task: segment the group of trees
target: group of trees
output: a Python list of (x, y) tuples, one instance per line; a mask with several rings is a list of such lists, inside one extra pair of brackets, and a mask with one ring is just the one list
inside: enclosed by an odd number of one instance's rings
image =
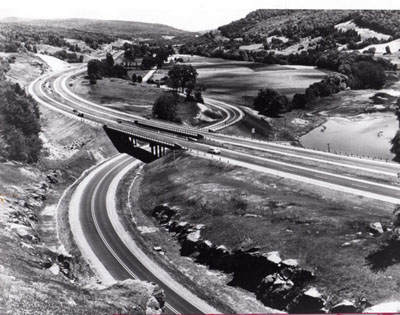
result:
[(176, 112), (177, 104), (180, 98), (178, 91), (186, 94), (185, 101), (204, 103), (204, 101), (200, 89), (196, 87), (197, 71), (192, 65), (176, 64), (169, 70), (168, 75), (167, 83), (170, 88), (172, 88), (172, 91), (165, 93), (157, 99), (153, 106), (153, 117), (160, 119), (176, 122), (180, 122), (180, 119), (177, 117)]
[(78, 54), (74, 52), (68, 52), (64, 49), (58, 51), (51, 55), (57, 58), (65, 61), (69, 63), (82, 63), (83, 61), (83, 55), (78, 56)]
[(0, 81), (0, 119), (2, 131), (4, 135), (4, 139), (7, 145), (6, 150), (7, 157), (12, 160), (30, 163), (34, 163), (38, 161), (42, 145), (39, 135), (41, 130), (40, 121), (40, 115), (38, 106), (31, 96), (27, 96), (22, 88), (17, 84), (13, 85), (5, 81)]
[(311, 84), (306, 90), (305, 93), (299, 94), (295, 94), (291, 102), (290, 103), (286, 96), (280, 94), (275, 90), (270, 88), (260, 89), (258, 94), (254, 101), (253, 106), (260, 114), (272, 117), (276, 117), (283, 113), (291, 110), (292, 109), (301, 109), (305, 108), (306, 104), (321, 97), (325, 97), (337, 93), (342, 90), (346, 89), (348, 82), (347, 76), (340, 74), (329, 74), (322, 81)]
[(87, 71), (91, 84), (95, 84), (97, 79), (102, 79), (102, 77), (115, 77), (124, 79), (128, 78), (126, 69), (120, 64), (115, 64), (113, 56), (111, 54), (107, 54), (106, 58), (102, 60), (93, 59), (88, 62)]
[(177, 90), (181, 89), (182, 94), (186, 90), (184, 89), (188, 89), (190, 95), (195, 87), (198, 74), (196, 70), (192, 65), (179, 64), (173, 66), (171, 70), (169, 70), (168, 74), (170, 87)]
[(146, 70), (152, 69), (153, 67), (162, 68), (164, 62), (168, 60), (168, 56), (174, 53), (174, 51), (171, 45), (166, 46), (160, 43), (155, 42), (151, 44), (139, 44), (141, 45), (125, 43), (123, 46), (124, 52), (124, 62), (125, 66), (132, 66), (133, 62), (138, 58), (142, 58), (141, 69)]

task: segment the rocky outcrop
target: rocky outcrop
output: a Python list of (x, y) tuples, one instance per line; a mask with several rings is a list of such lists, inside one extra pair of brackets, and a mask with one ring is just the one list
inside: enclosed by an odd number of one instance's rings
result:
[[(295, 309), (305, 309), (305, 313), (322, 309), (326, 302), (315, 294), (315, 289), (306, 289), (307, 284), (315, 277), (312, 271), (300, 267), (298, 261), (294, 259), (282, 260), (278, 251), (262, 252), (258, 248), (230, 250), (223, 245), (216, 245), (209, 241), (202, 239), (201, 234), (204, 225), (196, 225), (176, 220), (180, 217), (179, 209), (165, 204), (153, 208), (152, 216), (170, 232), (174, 234), (181, 246), (181, 255), (191, 257), (197, 262), (217, 270), (233, 275), (229, 285), (240, 287), (255, 293), (258, 299), (268, 306), (282, 310)], [(305, 304), (308, 300), (311, 304), (309, 309)]]
[[(101, 290), (101, 292), (105, 299), (109, 299), (111, 301), (119, 301), (112, 304), (121, 311), (118, 313), (131, 314), (160, 314), (163, 312), (165, 304), (165, 295), (163, 290), (156, 284), (132, 279), (128, 279), (116, 283)], [(114, 299), (116, 295), (119, 299)]]

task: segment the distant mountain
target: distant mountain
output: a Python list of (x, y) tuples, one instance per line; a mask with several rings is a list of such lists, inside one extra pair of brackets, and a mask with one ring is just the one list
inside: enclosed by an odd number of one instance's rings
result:
[(98, 20), (78, 18), (66, 19), (26, 19), (10, 17), (0, 20), (1, 22), (25, 24), (26, 25), (32, 25), (42, 27), (55, 27), (76, 30), (87, 32), (104, 34), (106, 35), (124, 38), (131, 38), (132, 36), (146, 38), (160, 38), (163, 36), (184, 36), (193, 35), (194, 33), (174, 28), (166, 25), (140, 22), (112, 20)]

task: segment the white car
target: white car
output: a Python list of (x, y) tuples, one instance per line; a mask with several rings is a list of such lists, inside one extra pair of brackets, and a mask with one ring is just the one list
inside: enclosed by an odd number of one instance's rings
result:
[(221, 151), (215, 148), (211, 147), (210, 147), (207, 152), (211, 154), (215, 154), (217, 155), (221, 153)]

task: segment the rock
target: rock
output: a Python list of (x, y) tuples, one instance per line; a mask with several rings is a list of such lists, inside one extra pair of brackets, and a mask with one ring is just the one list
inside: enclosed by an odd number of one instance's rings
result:
[(32, 228), (23, 225), (17, 224), (12, 224), (11, 226), (11, 230), (12, 230), (22, 239), (27, 240), (33, 243), (37, 243), (38, 242), (38, 238), (36, 234), (33, 230)]
[[(163, 312), (165, 304), (165, 295), (163, 290), (157, 285), (153, 283), (130, 279), (117, 282), (105, 288), (100, 289), (102, 299), (113, 301), (113, 305), (117, 308), (123, 311), (120, 313), (131, 314), (136, 314), (140, 313), (151, 314), (159, 314)], [(118, 295), (118, 299), (114, 298)]]
[(384, 230), (382, 224), (380, 222), (376, 222), (374, 223), (370, 223), (368, 227), (369, 231), (375, 235), (379, 235), (384, 233)]
[(295, 285), (291, 280), (286, 280), (281, 277), (277, 272), (264, 278), (263, 280), (257, 288), (256, 292), (257, 298), (261, 300), (265, 305), (275, 308), (280, 309), (284, 309), (294, 294), (293, 290)]
[(56, 264), (53, 264), (49, 269), (50, 272), (54, 275), (58, 275), (60, 271), (60, 267)]
[(287, 259), (283, 261), (282, 262), (282, 266), (286, 267), (295, 268), (299, 266), (299, 264), (298, 260), (294, 259)]
[(177, 212), (177, 208), (171, 208), (168, 204), (165, 204), (157, 206), (153, 209), (152, 216), (156, 218), (160, 224), (164, 224), (169, 222), (171, 219), (171, 218), (175, 216)]
[(323, 309), (326, 303), (326, 302), (319, 291), (313, 287), (298, 295), (292, 302), (288, 307), (288, 311), (291, 313), (324, 313)]
[(281, 262), (282, 261), (279, 253), (280, 252), (274, 251), (264, 254), (263, 256), (267, 258), (268, 261), (274, 264), (279, 265)]
[(188, 256), (198, 251), (198, 243), (200, 239), (201, 235), (199, 230), (195, 230), (195, 231), (189, 233), (185, 235), (180, 238), (181, 246), (181, 255), (186, 256)]
[(396, 313), (400, 312), (400, 301), (393, 301), (391, 302), (382, 303), (372, 306), (371, 306), (363, 310), (363, 313)]
[(330, 313), (355, 313), (360, 312), (354, 302), (347, 300), (343, 300), (343, 301), (337, 304), (330, 309)]

